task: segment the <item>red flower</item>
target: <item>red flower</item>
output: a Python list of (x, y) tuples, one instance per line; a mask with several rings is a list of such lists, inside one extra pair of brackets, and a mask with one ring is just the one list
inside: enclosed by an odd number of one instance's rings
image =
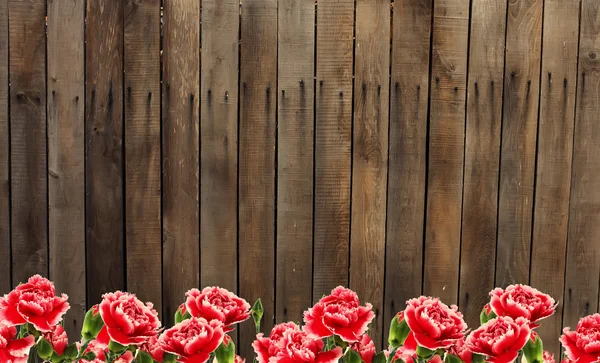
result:
[(265, 337), (262, 333), (257, 334), (257, 338), (252, 345), (257, 355), (257, 360), (261, 363), (269, 363), (270, 358), (275, 356), (278, 351), (277, 345), (282, 340), (284, 332), (290, 330), (301, 331), (298, 325), (292, 322), (288, 322), (279, 324), (273, 327), (269, 337)]
[(350, 347), (357, 352), (358, 352), (364, 362), (365, 363), (371, 363), (376, 353), (376, 349), (374, 343), (370, 337), (366, 333), (356, 342), (351, 344)]
[(465, 363), (472, 363), (472, 352), (470, 351), (466, 345), (466, 341), (465, 338), (464, 338), (457, 340), (455, 344), (449, 348), (449, 353), (454, 355), (458, 357)]
[(54, 285), (51, 281), (38, 275), (30, 277), (27, 283), (18, 286), (8, 294), (0, 298), (0, 319), (4, 324), (13, 326), (31, 323), (39, 332), (49, 332), (53, 326), (57, 325), (61, 321), (62, 317), (70, 307), (67, 301), (68, 297), (63, 293), (60, 298), (56, 296)]
[(467, 348), (474, 353), (486, 356), (486, 362), (495, 363), (511, 363), (518, 357), (518, 353), (525, 345), (531, 334), (531, 330), (528, 319), (521, 317), (514, 320), (511, 317), (503, 316), (490, 320), (471, 333), (466, 340)]
[(556, 363), (554, 356), (554, 355), (547, 351), (543, 351), (543, 363)]
[[(226, 332), (233, 330), (231, 326), (249, 318), (250, 314), (250, 306), (248, 302), (229, 291), (223, 288), (217, 287), (207, 287), (200, 291), (197, 289), (191, 289), (186, 293), (187, 299), (185, 305), (188, 311), (192, 317), (201, 317), (209, 321), (215, 319), (220, 321), (224, 324)], [(184, 310), (181, 315), (185, 315)]]
[(294, 323), (288, 323), (277, 326), (272, 332), (269, 338), (263, 338), (261, 333), (257, 335), (257, 340), (252, 344), (260, 363), (320, 363), (336, 363), (342, 357), (343, 353), (341, 348), (337, 347), (329, 351), (322, 352), (324, 344), (322, 339), (312, 336), (303, 331)]
[(213, 320), (209, 322), (203, 318), (193, 317), (177, 324), (171, 328), (164, 331), (159, 338), (159, 342), (164, 351), (178, 356), (177, 361), (183, 363), (204, 363), (209, 359), (210, 355), (222, 342), (225, 336), (223, 324), (217, 320)]
[(407, 307), (404, 312), (405, 320), (413, 333), (416, 341), (420, 346), (433, 350), (441, 348), (447, 348), (454, 344), (457, 340), (463, 338), (467, 327), (460, 312), (456, 306), (449, 307), (436, 298), (423, 296), (407, 301)]
[(7, 363), (26, 363), (28, 360), (28, 353), (35, 343), (35, 338), (31, 335), (21, 339), (16, 339), (17, 331), (14, 326), (0, 325), (0, 362)]
[(565, 353), (570, 360), (579, 363), (600, 362), (600, 314), (594, 314), (580, 319), (575, 331), (571, 331), (568, 327), (563, 330), (564, 334), (560, 337), (560, 341), (565, 349)]
[(307, 333), (320, 338), (328, 337), (335, 334), (339, 336), (343, 340), (350, 343), (355, 342), (366, 332), (369, 323), (371, 322), (375, 315), (372, 311), (372, 305), (368, 303), (361, 307), (359, 301), (357, 294), (353, 291), (339, 286), (333, 290), (331, 294), (320, 299), (318, 303), (304, 313), (304, 320), (305, 324), (304, 329)]
[(142, 345), (140, 347), (141, 350), (145, 351), (151, 355), (153, 359), (159, 362), (162, 362), (164, 358), (164, 351), (159, 343), (158, 339), (155, 335), (154, 337), (152, 337), (146, 342)]
[(236, 354), (234, 358), (234, 363), (245, 363), (246, 361), (246, 359)]
[(58, 355), (62, 355), (64, 351), (68, 344), (68, 338), (66, 333), (64, 329), (61, 325), (56, 325), (51, 332), (47, 333), (43, 333), (43, 337), (52, 345), (54, 350)]
[(519, 317), (523, 317), (530, 321), (532, 328), (539, 326), (538, 321), (552, 315), (555, 311), (557, 304), (553, 298), (529, 286), (517, 284), (508, 286), (505, 290), (497, 288), (490, 292), (491, 299), (490, 304), (492, 309), (497, 316), (509, 316), (515, 320)]
[(106, 327), (106, 331), (111, 340), (125, 346), (133, 344), (138, 345), (142, 344), (154, 336), (156, 336), (161, 325), (158, 316), (151, 303), (144, 304), (132, 294), (116, 291), (118, 292), (103, 294), (103, 300), (99, 306), (100, 313)]

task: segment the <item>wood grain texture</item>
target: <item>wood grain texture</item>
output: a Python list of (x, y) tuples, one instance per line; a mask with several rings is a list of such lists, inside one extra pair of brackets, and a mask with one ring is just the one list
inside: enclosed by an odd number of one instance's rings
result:
[[(277, 0), (256, 0), (242, 3), (241, 26), (242, 41), (241, 46), (240, 91), (239, 196), (239, 281), (240, 295), (252, 302), (261, 297), (264, 310), (262, 330), (269, 333), (275, 319), (275, 293), (274, 289), (275, 273), (275, 169), (277, 82)], [(250, 320), (240, 326), (240, 355), (248, 359), (254, 355), (251, 345), (256, 335), (254, 325)]]
[(57, 291), (68, 295), (71, 307), (64, 320), (64, 327), (70, 337), (79, 336), (86, 310), (85, 229), (85, 158), (84, 71), (84, 26), (85, 2), (81, 0), (56, 0), (48, 3), (47, 55), (48, 67), (48, 180), (49, 206), (49, 237), (50, 277), (55, 283)]
[(458, 289), (463, 173), (465, 118), (466, 76), (467, 69), (469, 0), (441, 0), (434, 2), (433, 37), (430, 111), (429, 152), (426, 222), (424, 284), (423, 290), (425, 294), (436, 296), (446, 303), (455, 304), (458, 298)]
[(125, 51), (124, 55), (125, 83), (125, 158), (126, 255), (127, 289), (138, 296), (143, 301), (150, 301), (154, 303), (154, 308), (160, 313), (162, 309), (161, 185), (160, 110), (160, 0), (139, 1), (126, 0), (124, 11), (124, 39)]
[(25, 2), (17, 0), (9, 0), (9, 32), (10, 105), (11, 199), (11, 213), (12, 279), (13, 286), (25, 281), (34, 274), (48, 275), (47, 162), (46, 113), (46, 42), (45, 25), (46, 7), (45, 0), (34, 0)]
[(123, 163), (123, 21), (123, 2), (116, 0), (87, 1), (86, 40), (86, 183), (87, 274), (88, 278), (87, 295), (90, 303), (100, 301), (103, 293), (125, 288), (124, 256)]
[(581, 26), (580, 30), (577, 96), (575, 107), (575, 121), (570, 202), (564, 301), (563, 326), (575, 327), (580, 317), (595, 313), (598, 309), (598, 295), (600, 267), (600, 240), (597, 238), (600, 232), (600, 161), (600, 125), (597, 121), (600, 110), (600, 55), (600, 3), (592, 0), (582, 0), (581, 5)]
[(503, 0), (487, 0), (473, 2), (471, 12), (471, 32), (469, 58), (467, 104), (464, 187), (462, 219), (462, 234), (459, 297), (459, 307), (463, 313), (467, 324), (471, 327), (479, 326), (479, 317), (482, 307), (489, 302), (489, 291), (494, 288), (496, 243), (498, 187), (499, 159), (501, 134), (505, 33), (507, 1)]
[(543, 0), (518, 0), (509, 2), (508, 7), (504, 86), (503, 118), (502, 129), (498, 227), (496, 285), (502, 287), (515, 283), (528, 283), (529, 279), (535, 162), (539, 94), (540, 56)]
[(237, 288), (237, 179), (238, 115), (239, 1), (229, 0), (204, 0), (202, 7), (202, 19), (203, 25), (202, 40), (201, 131), (201, 232), (201, 286), (218, 285), (235, 292)]
[(384, 282), (386, 233), (386, 214), (389, 106), (390, 32), (390, 2), (386, 0), (356, 0), (356, 23), (354, 99), (352, 199), (350, 281), (350, 287), (357, 292), (361, 299), (372, 304), (376, 316), (370, 324), (370, 335), (376, 347), (382, 347)]
[(421, 294), (422, 284), (423, 238), (426, 178), (428, 96), (431, 22), (434, 1), (408, 0), (394, 2), (390, 102), (389, 153), (388, 169), (386, 268), (384, 319), (384, 339), (386, 341), (390, 322), (397, 312), (405, 308), (405, 301)]
[(189, 289), (199, 286), (199, 118), (199, 83), (200, 61), (199, 49), (200, 33), (200, 13), (199, 2), (195, 0), (176, 0), (164, 2), (163, 47), (162, 118), (163, 177), (163, 320), (167, 326), (172, 323), (174, 314)]
[(0, 3), (0, 275), (5, 277), (0, 282), (0, 294), (4, 294), (9, 292), (12, 284), (11, 277), (11, 265), (10, 260), (11, 256), (10, 235), (10, 161), (9, 147), (10, 143), (9, 124), (9, 111), (8, 66), (9, 62), (8, 51), (8, 0), (2, 0)]
[(314, 255), (313, 301), (316, 301), (339, 285), (348, 286), (350, 203), (352, 124), (352, 97), (354, 6), (354, 0), (331, 0), (319, 2), (317, 8), (316, 63), (315, 140)]
[[(532, 245), (530, 285), (560, 300), (564, 291), (564, 280), (570, 192), (573, 143), (574, 114), (577, 74), (577, 63), (579, 32), (579, 20), (580, 0), (562, 1), (546, 0), (544, 6), (543, 50), (541, 67), (542, 71), (540, 90), (541, 94), (540, 103), (534, 219)], [(562, 315), (563, 305), (559, 304), (555, 314), (544, 321), (537, 331), (544, 342), (544, 348), (559, 357), (560, 351), (559, 337), (562, 326)]]
[(278, 23), (278, 87), (279, 91), (278, 116), (277, 252), (276, 291), (276, 322), (295, 321), (302, 321), (303, 312), (312, 302), (312, 256), (313, 192), (314, 100), (314, 57), (315, 5), (313, 0), (279, 0)]

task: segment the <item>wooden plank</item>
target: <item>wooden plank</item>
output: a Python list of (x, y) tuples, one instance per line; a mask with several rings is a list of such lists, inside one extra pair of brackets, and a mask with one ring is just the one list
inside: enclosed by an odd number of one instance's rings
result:
[(424, 293), (438, 297), (448, 304), (456, 304), (458, 296), (458, 289), (463, 171), (465, 120), (466, 74), (467, 68), (469, 0), (442, 0), (434, 2), (432, 71), (430, 87), (430, 97), (429, 164), (427, 197), (424, 281)]
[(278, 75), (279, 102), (278, 113), (278, 165), (277, 232), (276, 317), (277, 322), (292, 321), (302, 321), (304, 311), (312, 302), (312, 243), (313, 195), (314, 97), (314, 57), (315, 5), (314, 0), (280, 0), (278, 16)]
[(45, 32), (46, 0), (21, 1), (11, 0), (9, 2), (10, 86), (11, 184), (12, 209), (11, 214), (12, 275), (13, 285), (26, 281), (30, 276), (38, 273), (48, 275), (47, 165), (46, 116), (46, 36)]
[(162, 110), (163, 118), (163, 244), (163, 320), (168, 327), (172, 322), (173, 316), (188, 289), (199, 286), (199, 96), (199, 72), (200, 66), (199, 43), (200, 37), (199, 33), (200, 13), (199, 2), (195, 0), (164, 1)]
[(539, 93), (540, 55), (543, 0), (518, 0), (509, 2), (508, 9), (504, 85), (503, 119), (502, 128), (500, 180), (498, 219), (497, 265), (495, 285), (503, 287), (513, 283), (529, 283), (534, 176)]
[(123, 189), (123, 63), (123, 2), (119, 0), (101, 0), (87, 2), (86, 36), (86, 193), (87, 266), (87, 296), (90, 303), (100, 301), (103, 293), (125, 288), (124, 256)]
[[(275, 273), (275, 158), (276, 136), (277, 70), (277, 0), (252, 0), (242, 4), (241, 22), (240, 79), (239, 174), (239, 285), (240, 295), (252, 302), (260, 297), (264, 306), (263, 331), (269, 332), (274, 322), (275, 295), (274, 291)], [(240, 354), (248, 359), (254, 355), (251, 346), (256, 334), (253, 324), (249, 322), (240, 327)]]
[(372, 303), (375, 314), (375, 318), (370, 325), (371, 335), (376, 347), (382, 347), (383, 323), (383, 311), (386, 228), (386, 211), (388, 155), (390, 32), (391, 9), (389, 0), (356, 0), (355, 76), (354, 89), (354, 111), (352, 195), (350, 282), (350, 287), (355, 290), (362, 300)]
[(462, 234), (459, 297), (459, 306), (468, 325), (472, 327), (479, 326), (479, 316), (481, 309), (489, 300), (489, 291), (494, 289), (497, 219), (498, 183), (502, 112), (502, 103), (506, 14), (506, 0), (486, 0), (473, 2), (471, 12), (471, 32), (469, 56), (466, 132), (464, 189), (462, 219)]
[(151, 301), (158, 312), (162, 310), (161, 224), (160, 139), (160, 0), (144, 1), (127, 0), (125, 4), (124, 17), (124, 41), (125, 49), (124, 60), (126, 93), (125, 100), (125, 177), (126, 239), (127, 289), (144, 301)]
[(11, 289), (10, 238), (10, 167), (9, 161), (10, 159), (9, 149), (10, 141), (9, 130), (8, 67), (8, 0), (2, 0), (0, 3), (0, 275), (5, 276), (0, 283), (0, 294), (8, 293)]
[[(562, 300), (567, 239), (573, 139), (575, 95), (576, 90), (580, 0), (546, 0), (544, 6), (542, 69), (537, 161), (537, 169), (532, 247), (530, 284), (558, 300)], [(545, 321), (537, 331), (544, 342), (544, 348), (559, 357), (560, 350), (559, 337), (561, 333), (563, 304), (559, 304), (556, 313)]]
[(204, 0), (202, 7), (202, 50), (201, 93), (201, 204), (201, 281), (203, 286), (218, 285), (233, 291), (237, 290), (237, 177), (238, 114), (239, 0)]
[(352, 124), (352, 88), (353, 58), (354, 0), (331, 0), (319, 2), (317, 8), (317, 44), (316, 69), (315, 132), (314, 247), (313, 301), (316, 301), (339, 285), (348, 286), (348, 267), (350, 207)]
[(386, 269), (384, 315), (384, 341), (386, 341), (390, 322), (397, 312), (404, 309), (406, 300), (421, 294), (422, 284), (423, 238), (425, 198), (427, 144), (427, 122), (430, 49), (431, 41), (430, 37), (433, 1), (404, 0), (394, 2), (392, 50), (389, 143), (389, 173), (388, 177)]
[(71, 308), (64, 320), (64, 327), (70, 337), (79, 336), (86, 310), (85, 227), (85, 176), (84, 93), (85, 89), (84, 76), (84, 24), (85, 2), (81, 0), (57, 0), (48, 3), (48, 27), (47, 31), (48, 51), (48, 168), (50, 277), (55, 283), (57, 290), (68, 295)]
[(581, 23), (580, 27), (577, 96), (575, 106), (575, 121), (570, 204), (563, 320), (563, 326), (575, 327), (580, 317), (595, 313), (598, 309), (598, 295), (600, 267), (600, 240), (597, 238), (600, 232), (600, 160), (600, 125), (597, 121), (600, 110), (600, 50), (598, 44), (600, 37), (600, 2), (592, 0), (582, 0), (581, 5)]

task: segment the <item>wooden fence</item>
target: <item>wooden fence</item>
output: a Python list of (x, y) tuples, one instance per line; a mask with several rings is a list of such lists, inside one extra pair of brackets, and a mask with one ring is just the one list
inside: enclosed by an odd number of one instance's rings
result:
[[(262, 296), (268, 330), (275, 321), (300, 320), (303, 309), (337, 285), (348, 285), (373, 304), (377, 315), (371, 333), (381, 345), (390, 319), (413, 295), (430, 294), (459, 305), (473, 327), (491, 288), (517, 282), (530, 284), (560, 299), (558, 311), (540, 330), (547, 348), (557, 353), (559, 328), (598, 310), (600, 271), (600, 3), (596, 0), (395, 0), (242, 0), (110, 0), (0, 0), (0, 275), (0, 290), (5, 291), (34, 273), (48, 274), (69, 297), (73, 308), (65, 324), (74, 339), (86, 307), (98, 301), (104, 292), (125, 288), (153, 302), (167, 324), (189, 288), (217, 284), (237, 292), (250, 301)], [(239, 344), (242, 354), (250, 356), (253, 327), (248, 322), (240, 327)]]

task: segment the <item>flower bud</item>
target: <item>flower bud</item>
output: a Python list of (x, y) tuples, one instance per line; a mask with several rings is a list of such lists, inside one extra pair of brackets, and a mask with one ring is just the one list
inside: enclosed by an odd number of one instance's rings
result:
[(400, 312), (392, 319), (389, 332), (388, 342), (391, 348), (396, 348), (403, 345), (410, 331), (410, 329), (405, 321), (403, 312)]
[(49, 360), (52, 356), (54, 352), (54, 350), (52, 344), (47, 340), (43, 338), (40, 338), (37, 343), (36, 346), (36, 350), (40, 358), (44, 360)]
[(218, 363), (235, 363), (235, 346), (233, 342), (230, 337), (226, 335), (223, 341), (215, 351), (215, 357)]
[(102, 328), (104, 324), (100, 314), (98, 310), (98, 305), (94, 305), (93, 307), (89, 309), (85, 316), (81, 333), (82, 338), (86, 341), (94, 340)]
[(480, 324), (482, 325), (489, 321), (490, 320), (496, 318), (497, 316), (491, 308), (489, 304), (486, 304), (483, 308), (480, 315)]
[(532, 331), (531, 335), (523, 349), (524, 355), (528, 363), (543, 363), (543, 343), (541, 339), (537, 333), (533, 332)]

